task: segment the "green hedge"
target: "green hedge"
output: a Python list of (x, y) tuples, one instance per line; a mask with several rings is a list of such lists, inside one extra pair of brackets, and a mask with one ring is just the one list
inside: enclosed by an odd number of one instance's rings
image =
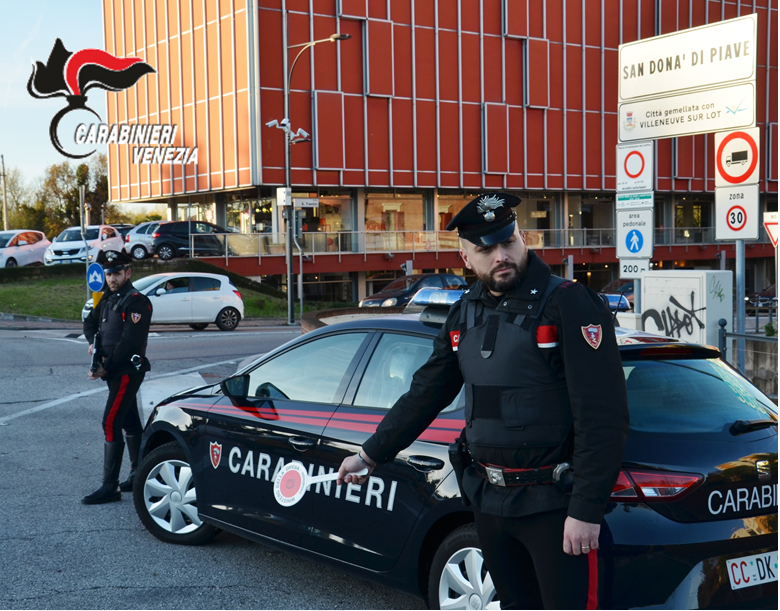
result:
[[(245, 277), (217, 266), (196, 259), (180, 258), (168, 262), (164, 262), (154, 259), (134, 262), (132, 266), (136, 277), (158, 273), (175, 272), (197, 272), (221, 274), (227, 276), (236, 287), (256, 291), (277, 298), (286, 299), (286, 293), (264, 284), (256, 282)], [(10, 283), (34, 279), (73, 277), (86, 277), (86, 270), (84, 264), (64, 264), (66, 265), (26, 267), (0, 268), (0, 283)]]

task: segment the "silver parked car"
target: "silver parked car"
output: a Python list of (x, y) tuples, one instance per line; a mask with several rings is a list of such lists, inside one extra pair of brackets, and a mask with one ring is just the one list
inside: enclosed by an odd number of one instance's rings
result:
[(0, 232), (0, 267), (11, 267), (43, 264), (45, 251), (51, 244), (42, 232), (22, 229), (5, 231)]
[(142, 223), (132, 228), (124, 237), (125, 243), (125, 251), (135, 259), (141, 260), (152, 255), (154, 251), (152, 244), (152, 234), (160, 224), (170, 222), (163, 220)]
[(84, 236), (80, 227), (71, 227), (64, 230), (45, 251), (44, 258), (44, 264), (48, 266), (57, 264), (82, 263), (88, 261), (95, 261), (100, 250), (111, 250), (118, 251), (122, 250), (124, 243), (118, 231), (110, 225), (94, 225), (84, 228)]

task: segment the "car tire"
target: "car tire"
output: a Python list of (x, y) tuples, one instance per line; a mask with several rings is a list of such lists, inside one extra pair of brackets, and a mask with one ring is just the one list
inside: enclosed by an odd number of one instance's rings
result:
[(174, 441), (156, 448), (144, 458), (135, 477), (133, 493), (135, 507), (141, 521), (150, 533), (164, 542), (185, 545), (200, 545), (207, 542), (219, 533), (220, 529), (201, 521), (198, 512), (196, 491), (191, 467), (181, 446)]
[(194, 323), (189, 325), (191, 328), (197, 331), (203, 330), (207, 328), (208, 327), (208, 323)]
[[(428, 603), (430, 609), (471, 609), (475, 608), (499, 610), (500, 606), (493, 583), (484, 565), (481, 549), (474, 524), (467, 524), (452, 531), (443, 541), (434, 556), (428, 582)], [(479, 597), (478, 602), (474, 597)]]
[(18, 265), (17, 261), (13, 258), (9, 258), (6, 262), (5, 267), (8, 268), (13, 267), (17, 267)]
[(167, 261), (172, 260), (175, 256), (175, 251), (172, 246), (167, 244), (163, 244), (157, 248), (156, 254), (160, 260)]
[(144, 246), (140, 245), (135, 245), (131, 250), (131, 254), (134, 259), (139, 260), (145, 259), (148, 254)]
[(225, 331), (233, 331), (238, 325), (241, 319), (239, 311), (232, 307), (227, 307), (220, 311), (216, 318), (215, 323), (220, 330)]

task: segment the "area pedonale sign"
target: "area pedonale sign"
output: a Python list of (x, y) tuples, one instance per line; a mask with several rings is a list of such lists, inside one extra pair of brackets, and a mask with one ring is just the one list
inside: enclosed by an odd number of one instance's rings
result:
[(751, 127), (755, 125), (755, 87), (757, 56), (757, 14), (746, 16), (621, 45), (619, 49), (619, 122), (618, 137), (620, 142), (665, 138)]

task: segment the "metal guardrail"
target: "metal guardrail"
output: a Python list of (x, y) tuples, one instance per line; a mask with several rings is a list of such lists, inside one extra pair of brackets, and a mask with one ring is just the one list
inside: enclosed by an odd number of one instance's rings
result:
[[(778, 336), (767, 336), (748, 334), (743, 334), (726, 331), (727, 320), (722, 318), (718, 321), (719, 327), (719, 348), (723, 356), (724, 360), (728, 360), (727, 339), (733, 338), (738, 340), (736, 352), (737, 360), (736, 366), (744, 376), (745, 375), (744, 342), (748, 340), (773, 344), (778, 345)], [(774, 351), (777, 352), (777, 347)]]
[[(298, 240), (304, 256), (327, 254), (365, 254), (381, 252), (419, 253), (424, 252), (456, 251), (459, 247), (457, 235), (452, 232), (436, 231), (340, 231), (336, 232), (304, 232)], [(266, 233), (254, 234), (226, 233), (222, 234), (191, 234), (191, 251), (196, 256), (252, 257), (275, 256), (285, 256), (286, 233)], [(616, 229), (552, 229), (548, 230), (526, 230), (526, 239), (530, 249), (598, 248), (615, 246)], [(721, 244), (714, 240), (715, 227), (655, 229), (655, 246), (688, 246)]]

